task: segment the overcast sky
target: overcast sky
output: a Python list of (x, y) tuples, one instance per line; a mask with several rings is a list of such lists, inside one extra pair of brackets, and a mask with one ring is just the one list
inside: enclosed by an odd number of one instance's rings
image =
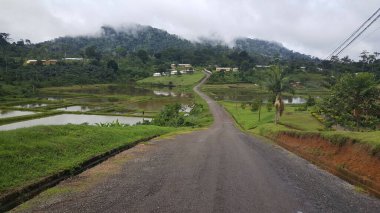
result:
[[(14, 40), (21, 38), (28, 38), (34, 43), (55, 38), (59, 36), (93, 34), (99, 31), (101, 25), (119, 26), (124, 24), (135, 23), (156, 27), (188, 39), (195, 40), (200, 37), (212, 37), (222, 39), (228, 42), (237, 37), (249, 37), (280, 42), (286, 47), (299, 52), (319, 57), (324, 58), (374, 12), (380, 7), (380, 0), (112, 0), (0, 0), (0, 32), (9, 32)], [(380, 19), (347, 50), (343, 54), (355, 58), (365, 49), (371, 52), (380, 51)]]

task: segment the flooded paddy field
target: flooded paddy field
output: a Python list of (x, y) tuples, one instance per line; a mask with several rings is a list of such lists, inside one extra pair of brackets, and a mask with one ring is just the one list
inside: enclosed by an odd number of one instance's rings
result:
[[(49, 122), (51, 117), (58, 118), (68, 117), (72, 113), (72, 118), (70, 123), (93, 123), (89, 116), (79, 117), (73, 114), (100, 115), (105, 116), (110, 115), (113, 120), (114, 116), (130, 116), (134, 117), (137, 116), (152, 117), (160, 111), (166, 104), (179, 103), (185, 106), (194, 103), (194, 96), (192, 91), (183, 91), (164, 87), (160, 88), (147, 87), (143, 87), (135, 85), (86, 85), (84, 86), (56, 87), (40, 89), (38, 97), (26, 98), (10, 99), (0, 104), (0, 119), (15, 117), (40, 113), (46, 113), (62, 111), (64, 114), (46, 117), (27, 121), (24, 119), (14, 119), (23, 122), (22, 125), (28, 125), (33, 124), (38, 121)], [(59, 121), (50, 123), (54, 125), (62, 124)], [(21, 125), (21, 122), (19, 122), (14, 125)], [(27, 119), (34, 119), (32, 117)]]
[(86, 124), (93, 125), (101, 123), (106, 123), (118, 121), (119, 123), (133, 125), (139, 122), (143, 122), (143, 120), (152, 120), (148, 118), (136, 117), (115, 116), (93, 115), (89, 115), (67, 114), (58, 115), (41, 118), (30, 120), (23, 121), (0, 126), (0, 131), (9, 130), (28, 127), (43, 125), (54, 125), (77, 124)]
[[(274, 97), (262, 88), (257, 85), (251, 84), (234, 84), (230, 85), (226, 84), (224, 85), (206, 85), (202, 87), (202, 90), (208, 94), (212, 98), (219, 101), (229, 101), (246, 102), (250, 102), (259, 99), (263, 100), (263, 102), (267, 102)], [(317, 99), (324, 95), (323, 91), (316, 91), (296, 90), (294, 94), (283, 94), (283, 100), (285, 104), (303, 104), (307, 102), (308, 94)]]

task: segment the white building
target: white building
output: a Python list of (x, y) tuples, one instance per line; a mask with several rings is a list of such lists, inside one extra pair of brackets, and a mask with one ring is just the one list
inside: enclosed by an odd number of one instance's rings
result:
[(154, 72), (153, 77), (161, 77), (162, 76), (161, 73), (155, 73)]

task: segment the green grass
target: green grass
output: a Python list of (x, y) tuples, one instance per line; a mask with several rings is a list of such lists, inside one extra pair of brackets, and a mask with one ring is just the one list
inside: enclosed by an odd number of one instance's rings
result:
[(137, 83), (139, 84), (143, 84), (162, 85), (169, 85), (169, 82), (172, 82), (173, 85), (178, 86), (192, 86), (199, 82), (204, 76), (205, 75), (203, 72), (197, 71), (193, 73), (195, 74), (174, 75), (170, 76), (154, 77), (149, 77), (138, 81)]
[(369, 145), (370, 149), (374, 155), (379, 152), (380, 152), (380, 131), (364, 132), (341, 131), (324, 131), (323, 133), (322, 131), (322, 136), (333, 141), (335, 137), (336, 138), (340, 139), (342, 142), (350, 140), (359, 143), (367, 145)]
[(258, 121), (259, 116), (259, 112), (252, 112), (249, 105), (247, 105), (245, 109), (241, 109), (241, 103), (237, 102), (229, 102), (223, 101), (221, 102), (220, 102), (225, 108), (234, 118), (239, 124), (242, 128), (247, 130), (255, 128), (260, 125), (270, 122), (272, 122), (274, 118), (274, 112), (268, 112), (266, 108), (264, 107), (262, 108), (260, 121)]
[(151, 126), (145, 126), (117, 127), (111, 128), (81, 125), (67, 125), (63, 126), (41, 126), (1, 132), (0, 137), (0, 193), (4, 193), (11, 190), (33, 183), (43, 178), (61, 171), (74, 168), (90, 158), (106, 152), (110, 150), (124, 145), (131, 144), (135, 141), (145, 138), (172, 132), (178, 130), (174, 128)]
[(293, 110), (297, 107), (290, 107), (288, 106), (284, 109), (286, 110), (281, 118), (280, 123), (291, 128), (306, 131), (316, 131), (323, 130), (324, 128), (323, 124), (320, 123), (317, 119), (313, 117), (309, 111), (295, 111)]
[(240, 103), (221, 101), (221, 103), (234, 118), (239, 125), (244, 129), (254, 134), (271, 138), (275, 138), (280, 133), (285, 133), (299, 137), (307, 136), (310, 137), (320, 137), (325, 139), (334, 144), (341, 145), (350, 141), (355, 143), (359, 143), (369, 147), (369, 150), (374, 154), (380, 152), (380, 131), (366, 132), (338, 131), (324, 131), (324, 126), (307, 111), (295, 111), (296, 107), (287, 105), (284, 113), (280, 120), (280, 124), (276, 125), (273, 123), (274, 117), (274, 111), (269, 112), (263, 107), (261, 114), (261, 121), (258, 121), (258, 112), (251, 112), (249, 106), (247, 105), (246, 109), (242, 109)]

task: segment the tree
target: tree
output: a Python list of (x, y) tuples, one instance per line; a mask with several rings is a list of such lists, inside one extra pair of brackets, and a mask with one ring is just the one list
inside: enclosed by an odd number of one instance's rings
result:
[(115, 60), (110, 60), (109, 62), (108, 60), (107, 67), (108, 68), (109, 68), (113, 70), (115, 72), (117, 72), (119, 68), (118, 65)]
[(276, 100), (274, 104), (276, 110), (275, 111), (275, 123), (276, 125), (285, 108), (284, 107), (284, 103), (282, 100), (282, 93), (287, 91), (292, 93), (294, 92), (292, 88), (290, 87), (289, 78), (286, 77), (286, 74), (280, 66), (276, 65), (270, 68), (268, 72), (268, 77), (266, 86), (269, 91), (276, 97)]
[(93, 45), (88, 47), (85, 50), (85, 55), (89, 58), (93, 58), (97, 60), (98, 62), (101, 58), (101, 54), (97, 51), (96, 46)]
[(2, 47), (9, 44), (8, 40), (10, 39), (9, 36), (11, 34), (5, 33), (0, 33), (0, 46)]
[(365, 73), (350, 74), (346, 74), (341, 77), (336, 84), (332, 87), (330, 96), (324, 98), (320, 105), (320, 109), (325, 118), (327, 127), (338, 124), (348, 128), (356, 128), (357, 130), (364, 128), (375, 129), (380, 121), (380, 108), (378, 100), (380, 99), (380, 90), (377, 86), (374, 73)]
[(139, 50), (137, 53), (137, 57), (140, 58), (140, 59), (144, 64), (148, 61), (149, 57), (147, 52), (144, 50)]

